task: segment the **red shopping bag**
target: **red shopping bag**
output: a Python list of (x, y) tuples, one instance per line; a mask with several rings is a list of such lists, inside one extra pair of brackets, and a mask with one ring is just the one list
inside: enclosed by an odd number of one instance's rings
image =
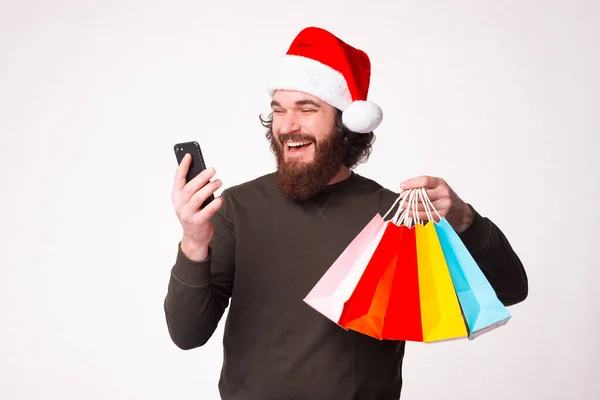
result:
[(350, 297), (345, 303), (338, 324), (344, 328), (354, 330), (374, 337), (381, 338), (392, 282), (398, 251), (398, 246), (401, 228), (393, 223), (388, 221), (382, 237)]
[(423, 336), (419, 287), (418, 267), (415, 229), (405, 226), (400, 226), (400, 238), (398, 246), (398, 253), (395, 266), (382, 334), (382, 339), (401, 340), (423, 342)]

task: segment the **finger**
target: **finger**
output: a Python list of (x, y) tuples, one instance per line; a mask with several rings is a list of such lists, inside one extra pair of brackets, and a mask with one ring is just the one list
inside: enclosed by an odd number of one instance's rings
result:
[[(425, 204), (428, 208), (432, 208), (431, 207), (430, 203), (439, 200), (439, 193), (443, 193), (438, 189), (425, 189), (427, 199), (423, 197), (420, 191), (413, 196), (416, 198), (417, 206), (419, 210), (423, 211), (426, 209)], [(409, 200), (402, 202), (403, 208), (412, 208), (413, 206)]]
[(191, 197), (209, 182), (211, 178), (215, 175), (216, 171), (212, 168), (207, 168), (200, 173), (186, 184), (181, 193), (180, 204), (186, 204), (190, 202)]
[(208, 204), (198, 213), (200, 219), (201, 218), (210, 219), (221, 207), (223, 203), (223, 198), (219, 196), (220, 197), (215, 197), (215, 199)]
[(173, 186), (173, 194), (175, 198), (179, 194), (184, 187), (186, 183), (186, 176), (188, 172), (191, 161), (191, 155), (188, 153), (186, 153), (178, 167), (175, 174)]
[(437, 201), (441, 199), (451, 199), (453, 193), (450, 187), (442, 181), (442, 184), (434, 188), (426, 190), (427, 195), (432, 202)]
[(437, 207), (438, 202), (441, 201), (446, 202), (451, 201), (451, 191), (447, 185), (443, 184), (432, 189), (426, 189), (426, 194), (430, 202), (434, 204)]
[[(433, 207), (432, 209), (431, 204), (427, 203), (427, 208), (423, 202), (419, 201), (417, 205), (415, 210), (419, 212), (419, 218), (423, 219), (427, 219), (427, 211), (433, 218), (440, 218), (436, 215), (445, 215), (447, 210), (450, 208), (451, 202), (449, 199), (443, 198), (433, 202)], [(412, 205), (404, 204), (403, 207), (410, 216), (414, 215), (414, 206)]]
[[(403, 208), (406, 209), (411, 209), (411, 211), (414, 207), (414, 205), (407, 202), (406, 201), (403, 205)], [(417, 204), (417, 209), (421, 211), (423, 211), (425, 210), (425, 206), (424, 205), (420, 200)]]
[(452, 205), (452, 203), (451, 199), (447, 198), (441, 198), (436, 201), (432, 203), (434, 207), (438, 212), (450, 209)]
[(189, 201), (187, 206), (194, 210), (198, 210), (201, 206), (218, 188), (222, 186), (222, 182), (218, 179), (214, 181), (207, 184), (196, 192), (194, 194)]
[(408, 190), (416, 188), (434, 188), (440, 185), (441, 179), (436, 177), (428, 176), (418, 176), (420, 177), (413, 178), (405, 181), (401, 183), (400, 187), (404, 190)]
[[(418, 212), (418, 216), (419, 220), (424, 221), (428, 221), (429, 219), (429, 217), (426, 212), (422, 211), (424, 212)], [(411, 210), (408, 215), (412, 218), (414, 219), (414, 217), (415, 213)], [(438, 217), (434, 214), (432, 214), (432, 218), (436, 219)]]

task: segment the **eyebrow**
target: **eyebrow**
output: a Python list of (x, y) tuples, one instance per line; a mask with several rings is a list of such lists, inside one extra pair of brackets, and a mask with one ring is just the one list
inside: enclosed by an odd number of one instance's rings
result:
[[(295, 103), (296, 106), (311, 105), (312, 105), (318, 108), (321, 108), (321, 105), (314, 101), (309, 99), (304, 99), (306, 100), (300, 100)], [(279, 102), (275, 101), (271, 101), (271, 107), (272, 107), (276, 106), (281, 107), (281, 104)]]

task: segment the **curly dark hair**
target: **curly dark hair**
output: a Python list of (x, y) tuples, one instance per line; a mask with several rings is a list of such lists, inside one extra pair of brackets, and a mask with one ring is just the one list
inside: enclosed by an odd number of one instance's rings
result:
[[(351, 131), (345, 127), (342, 121), (342, 112), (336, 109), (335, 128), (335, 134), (343, 136), (344, 150), (343, 162), (345, 166), (351, 169), (361, 163), (365, 163), (368, 159), (372, 151), (372, 146), (375, 140), (375, 136), (373, 132), (367, 133), (358, 133)], [(271, 112), (266, 119), (261, 115), (259, 117), (262, 125), (267, 128), (266, 137), (272, 144), (273, 133), (272, 129), (273, 115)]]

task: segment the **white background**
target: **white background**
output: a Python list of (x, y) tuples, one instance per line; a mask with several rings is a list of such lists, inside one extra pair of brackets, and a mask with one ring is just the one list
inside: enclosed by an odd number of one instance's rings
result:
[(514, 0), (510, 1), (250, 1), (0, 1), (0, 399), (218, 399), (217, 384), (221, 362), (222, 324), (205, 348), (182, 352), (169, 339), (163, 313), (163, 300), (181, 232), (169, 198), (176, 163), (172, 147), (178, 141), (199, 140), (207, 160), (228, 187), (271, 171), (275, 166), (257, 116), (270, 109), (264, 86), (274, 65), (303, 26), (322, 26), (369, 53), (374, 65), (370, 98), (381, 105), (385, 114), (370, 161), (356, 170), (396, 191), (401, 180), (424, 174), (442, 176), (465, 199), (500, 226), (526, 266), (530, 281), (530, 297), (510, 310), (513, 315), (509, 325), (474, 341), (427, 345), (409, 342), (405, 361), (403, 399), (598, 399), (599, 316), (598, 227), (600, 100), (600, 7), (597, 1)]

